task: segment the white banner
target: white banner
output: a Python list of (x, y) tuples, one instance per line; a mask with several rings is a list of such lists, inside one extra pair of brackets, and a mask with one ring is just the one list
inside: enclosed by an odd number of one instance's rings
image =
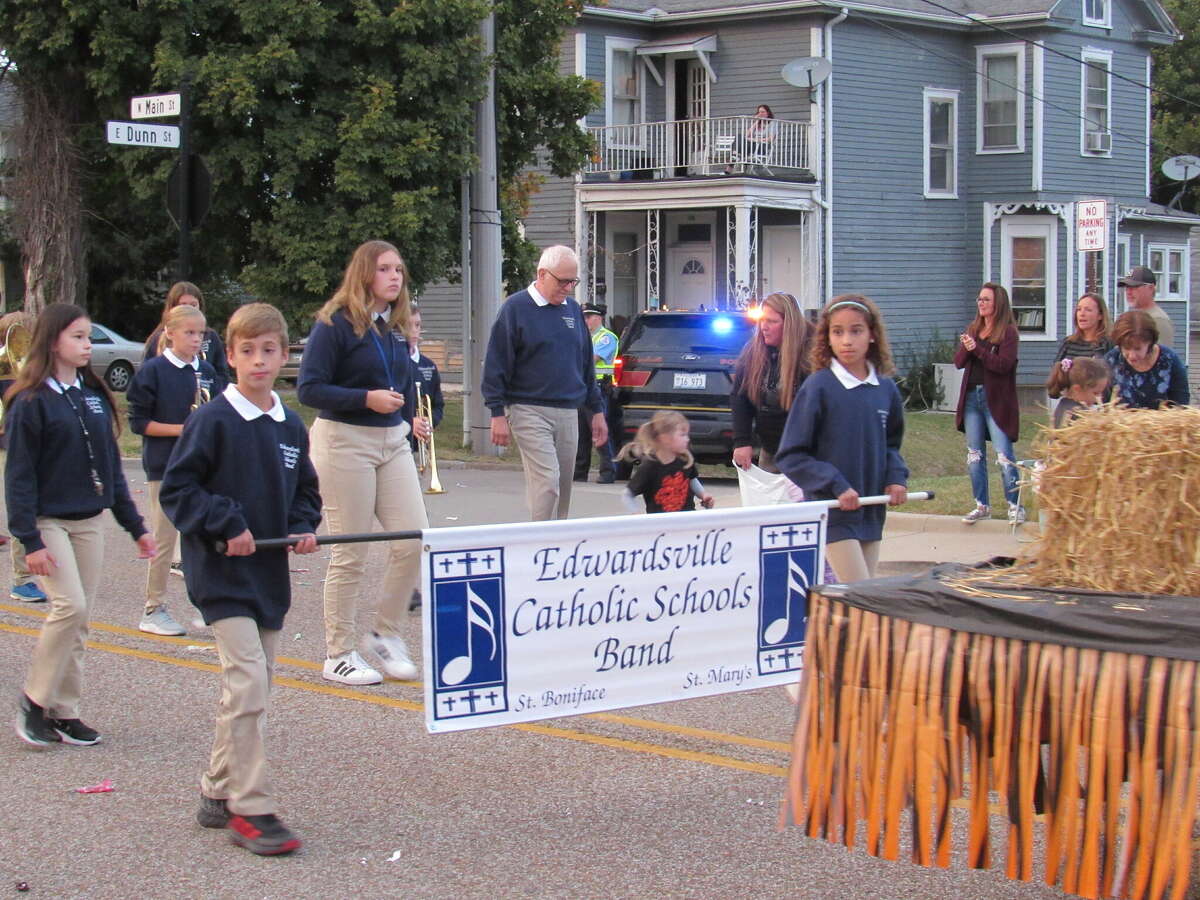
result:
[(822, 503), (426, 530), (423, 556), (425, 721), (429, 732), (460, 730), (587, 713), (789, 683), (798, 680), (805, 629), (807, 588), (821, 581), (827, 509)]

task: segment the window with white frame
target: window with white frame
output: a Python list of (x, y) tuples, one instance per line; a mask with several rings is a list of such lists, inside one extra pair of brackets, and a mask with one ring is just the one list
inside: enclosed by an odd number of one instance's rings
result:
[(1025, 65), (1024, 44), (977, 46), (977, 151), (983, 153), (1023, 152), (1025, 127), (1024, 106)]
[(610, 126), (627, 126), (610, 131), (609, 145), (619, 147), (640, 147), (643, 143), (642, 129), (638, 127), (643, 121), (643, 79), (641, 74), (642, 64), (636, 53), (639, 41), (616, 38), (606, 38), (606, 123)]
[(1084, 50), (1082, 54), (1081, 87), (1081, 152), (1086, 155), (1111, 155), (1111, 78), (1112, 52), (1097, 50)]
[(924, 142), (925, 148), (924, 171), (924, 195), (928, 198), (954, 198), (957, 194), (957, 119), (958, 91), (927, 88), (923, 91), (924, 103)]
[(1111, 5), (1110, 0), (1083, 0), (1083, 24), (1089, 26), (1111, 28)]
[(1188, 248), (1186, 246), (1152, 245), (1147, 248), (1147, 264), (1157, 278), (1156, 299), (1177, 300), (1187, 299), (1188, 286), (1187, 281)]
[(1001, 281), (1009, 291), (1011, 304), (1018, 329), (1023, 338), (1055, 339), (1056, 335), (1057, 271), (1057, 216), (1010, 216), (1001, 219)]

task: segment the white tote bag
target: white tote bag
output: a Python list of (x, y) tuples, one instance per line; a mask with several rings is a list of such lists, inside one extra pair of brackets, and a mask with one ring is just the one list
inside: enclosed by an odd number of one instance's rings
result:
[(743, 507), (766, 505), (773, 505), (800, 502), (804, 499), (802, 490), (781, 473), (771, 473), (753, 464), (747, 469), (736, 466), (742, 503)]

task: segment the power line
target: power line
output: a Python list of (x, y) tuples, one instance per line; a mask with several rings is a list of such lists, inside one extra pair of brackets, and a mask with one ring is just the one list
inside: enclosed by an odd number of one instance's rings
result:
[(929, 5), (957, 16), (973, 24), (977, 24), (1027, 44), (1041, 46), (1049, 52), (1086, 66), (1093, 66), (1107, 72), (1117, 78), (1176, 101), (1200, 109), (1200, 104), (1138, 80), (1121, 74), (1102, 65), (1088, 61), (1052, 47), (1031, 40), (1018, 33), (979, 19), (933, 0), (921, 0)]
[[(914, 38), (906, 32), (872, 16), (860, 13), (856, 17), (870, 22), (896, 35), (899, 39), (932, 55), (968, 68), (977, 75), (994, 83), (1010, 88), (1019, 94), (1026, 96), (1051, 108), (1067, 113), (1077, 120), (1087, 123), (1087, 118), (1079, 113), (1077, 109), (1057, 104), (1025, 89), (1023, 85), (1008, 83), (977, 68), (971, 60), (935, 49)], [(1108, 131), (1143, 147), (1151, 147), (1142, 137), (1122, 132), (1112, 128), (1110, 123)]]

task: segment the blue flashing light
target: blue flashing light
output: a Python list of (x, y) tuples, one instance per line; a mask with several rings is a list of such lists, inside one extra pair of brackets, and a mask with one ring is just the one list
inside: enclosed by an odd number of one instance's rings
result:
[(714, 319), (712, 323), (713, 331), (718, 334), (727, 334), (731, 332), (733, 328), (733, 321), (728, 317), (722, 316)]

